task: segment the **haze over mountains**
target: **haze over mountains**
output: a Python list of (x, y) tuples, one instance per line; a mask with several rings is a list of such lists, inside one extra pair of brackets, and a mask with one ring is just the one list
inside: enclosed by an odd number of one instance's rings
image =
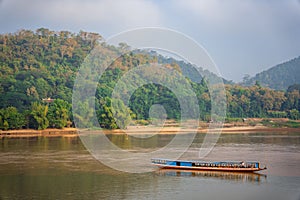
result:
[(248, 86), (255, 84), (257, 82), (263, 86), (266, 87), (277, 90), (287, 90), (289, 86), (296, 84), (300, 84), (300, 56), (296, 58), (295, 58), (283, 63), (277, 65), (268, 69), (268, 70), (258, 73), (253, 77), (245, 76), (243, 81), (242, 84)]
[[(245, 75), (242, 82), (236, 83), (230, 80), (223, 78), (224, 84), (236, 84), (244, 86), (251, 86), (256, 84), (260, 84), (261, 86), (276, 90), (281, 90), (286, 91), (290, 86), (300, 84), (300, 56), (290, 60), (276, 65), (264, 71), (258, 73), (252, 77), (249, 75)], [(161, 61), (164, 63), (176, 63), (181, 66), (183, 74), (187, 75), (193, 81), (199, 80), (199, 77), (197, 78), (198, 73), (194, 71), (193, 66), (191, 64), (176, 60), (172, 58), (164, 58), (163, 56), (159, 56)], [(211, 72), (200, 67), (199, 71), (202, 76), (209, 77), (214, 77), (218, 76)]]

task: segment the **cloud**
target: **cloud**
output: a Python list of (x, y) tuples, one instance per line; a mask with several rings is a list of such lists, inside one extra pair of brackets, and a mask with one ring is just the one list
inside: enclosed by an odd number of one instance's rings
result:
[(225, 1), (221, 0), (187, 0), (185, 1), (173, 1), (175, 8), (180, 12), (184, 12), (188, 13), (189, 17), (202, 24), (204, 24), (209, 27), (213, 27), (217, 29), (221, 29), (229, 31), (254, 31), (264, 31), (270, 27), (279, 26), (284, 26), (286, 22), (295, 21), (291, 19), (296, 17), (300, 18), (300, 11), (299, 0), (287, 0), (283, 1), (279, 0), (275, 0), (271, 1), (267, 0), (248, 0), (244, 1), (236, 0)]
[(185, 18), (185, 22), (189, 22), (190, 29), (183, 25), (182, 30), (188, 30), (192, 37), (195, 37), (198, 42), (203, 43), (214, 59), (225, 77), (230, 77), (237, 80), (245, 73), (254, 74), (267, 68), (286, 60), (299, 56), (300, 44), (299, 36), (300, 34), (300, 7), (299, 0), (246, 0), (242, 1), (238, 0), (232, 0), (228, 1), (220, 0), (190, 0), (180, 1), (172, 0), (172, 7), (180, 16)]
[(22, 23), (27, 24), (55, 24), (61, 27), (73, 28), (88, 27), (94, 27), (94, 30), (106, 28), (113, 31), (122, 30), (139, 26), (157, 26), (161, 25), (163, 20), (157, 5), (150, 1), (144, 0), (129, 0), (131, 1), (116, 0), (112, 1), (108, 0), (88, 0), (84, 1), (76, 0), (28, 0), (24, 1), (18, 0), (7, 0), (1, 10), (0, 18), (1, 17), (7, 16), (6, 20), (0, 21), (4, 25), (7, 23), (13, 23), (18, 24)]

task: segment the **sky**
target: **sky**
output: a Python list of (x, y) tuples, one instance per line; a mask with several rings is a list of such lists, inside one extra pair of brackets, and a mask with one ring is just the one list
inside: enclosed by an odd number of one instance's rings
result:
[(300, 56), (300, 0), (183, 0), (168, 0), (164, 1), (154, 0), (0, 0), (0, 33), (11, 33), (23, 29), (35, 30), (42, 27), (57, 31), (66, 30), (77, 33), (81, 30), (91, 32), (96, 32), (106, 38), (126, 30), (144, 27), (161, 27), (175, 30), (187, 35), (203, 46), (207, 51), (216, 64), (222, 76), (227, 79), (237, 82), (241, 81), (245, 74), (254, 75), (275, 65), (291, 59)]

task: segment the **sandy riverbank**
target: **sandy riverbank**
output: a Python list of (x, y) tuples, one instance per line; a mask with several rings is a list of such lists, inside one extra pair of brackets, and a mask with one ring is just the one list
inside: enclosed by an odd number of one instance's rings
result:
[[(116, 129), (118, 130), (102, 130), (106, 134), (127, 134), (131, 135), (138, 134), (176, 134), (181, 133), (179, 134), (189, 133), (197, 131), (200, 134), (204, 134), (208, 132), (208, 128), (189, 129), (185, 128), (185, 129), (178, 127), (163, 127), (163, 128), (151, 126), (132, 126), (125, 130)], [(65, 128), (63, 129), (54, 129), (36, 130), (28, 129), (18, 130), (0, 131), (0, 138), (7, 137), (35, 137), (39, 136), (50, 137), (78, 137), (78, 129), (74, 128)], [(260, 125), (258, 126), (239, 126), (225, 127), (221, 129), (211, 129), (210, 132), (221, 132), (222, 134), (235, 133), (244, 133), (267, 132), (300, 132), (300, 128), (274, 128)]]
[(0, 129), (0, 138), (3, 137), (34, 137), (38, 136), (53, 137), (61, 137), (59, 136), (68, 137), (77, 137), (78, 135), (77, 129), (75, 128), (65, 128), (63, 129), (49, 129), (41, 130), (27, 129), (15, 130), (1, 131)]
[(202, 133), (207, 134), (208, 130), (212, 133), (216, 132), (227, 133), (244, 133), (265, 132), (299, 132), (300, 134), (300, 128), (274, 128), (260, 125), (258, 126), (239, 126), (225, 127), (218, 129), (214, 129), (204, 128), (192, 129), (176, 127), (165, 127), (161, 128), (153, 127), (141, 127), (143, 126), (135, 127), (131, 127), (125, 131), (121, 130), (116, 130), (112, 132), (115, 133), (124, 133), (124, 132), (132, 134), (141, 134), (145, 133), (146, 134), (150, 133), (167, 134), (188, 133), (197, 131), (197, 133)]

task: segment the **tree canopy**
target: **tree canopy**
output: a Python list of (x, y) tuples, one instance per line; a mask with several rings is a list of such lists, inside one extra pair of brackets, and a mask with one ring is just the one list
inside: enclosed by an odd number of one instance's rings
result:
[[(27, 128), (44, 129), (49, 127), (62, 128), (71, 125), (74, 118), (88, 118), (93, 111), (85, 108), (88, 102), (79, 102), (80, 115), (72, 115), (72, 91), (77, 72), (86, 57), (96, 45), (103, 42), (100, 34), (81, 31), (77, 34), (66, 31), (55, 32), (45, 28), (41, 28), (35, 31), (27, 30), (21, 30), (15, 33), (0, 35), (0, 119), (0, 130)], [(152, 63), (160, 63), (165, 67), (173, 70), (186, 76), (186, 80), (191, 86), (198, 99), (200, 118), (204, 120), (210, 120), (211, 102), (211, 97), (205, 76), (215, 76), (214, 74), (199, 68), (201, 75), (195, 71), (195, 65), (162, 56), (152, 51), (132, 51), (122, 55), (112, 63), (99, 80), (95, 96), (96, 114), (100, 125), (106, 129), (124, 128), (129, 123), (129, 119), (140, 120), (146, 120), (150, 119), (149, 110), (152, 105), (159, 104), (163, 106), (169, 119), (180, 119), (181, 115), (179, 102), (174, 93), (168, 88), (159, 84), (145, 84), (135, 90), (129, 100), (129, 104), (125, 105), (119, 98), (113, 98), (112, 93), (120, 78), (129, 71), (139, 66), (148, 65)], [(265, 88), (260, 79), (256, 84), (245, 86), (236, 85), (226, 81), (226, 85), (227, 107), (227, 117), (288, 117), (292, 119), (299, 119), (300, 103), (299, 84), (291, 85), (286, 92)], [(131, 48), (124, 43), (117, 46), (105, 46), (106, 53), (113, 50), (120, 51)], [(179, 90), (189, 98), (184, 88), (180, 88), (180, 82), (177, 81)], [(160, 73), (161, 78), (168, 77), (168, 73)], [(117, 112), (112, 109), (112, 105), (116, 106)], [(44, 100), (49, 98), (53, 100), (49, 102)], [(124, 82), (125, 91), (128, 84)], [(275, 72), (279, 78), (280, 73)], [(175, 81), (166, 79), (171, 82)]]

